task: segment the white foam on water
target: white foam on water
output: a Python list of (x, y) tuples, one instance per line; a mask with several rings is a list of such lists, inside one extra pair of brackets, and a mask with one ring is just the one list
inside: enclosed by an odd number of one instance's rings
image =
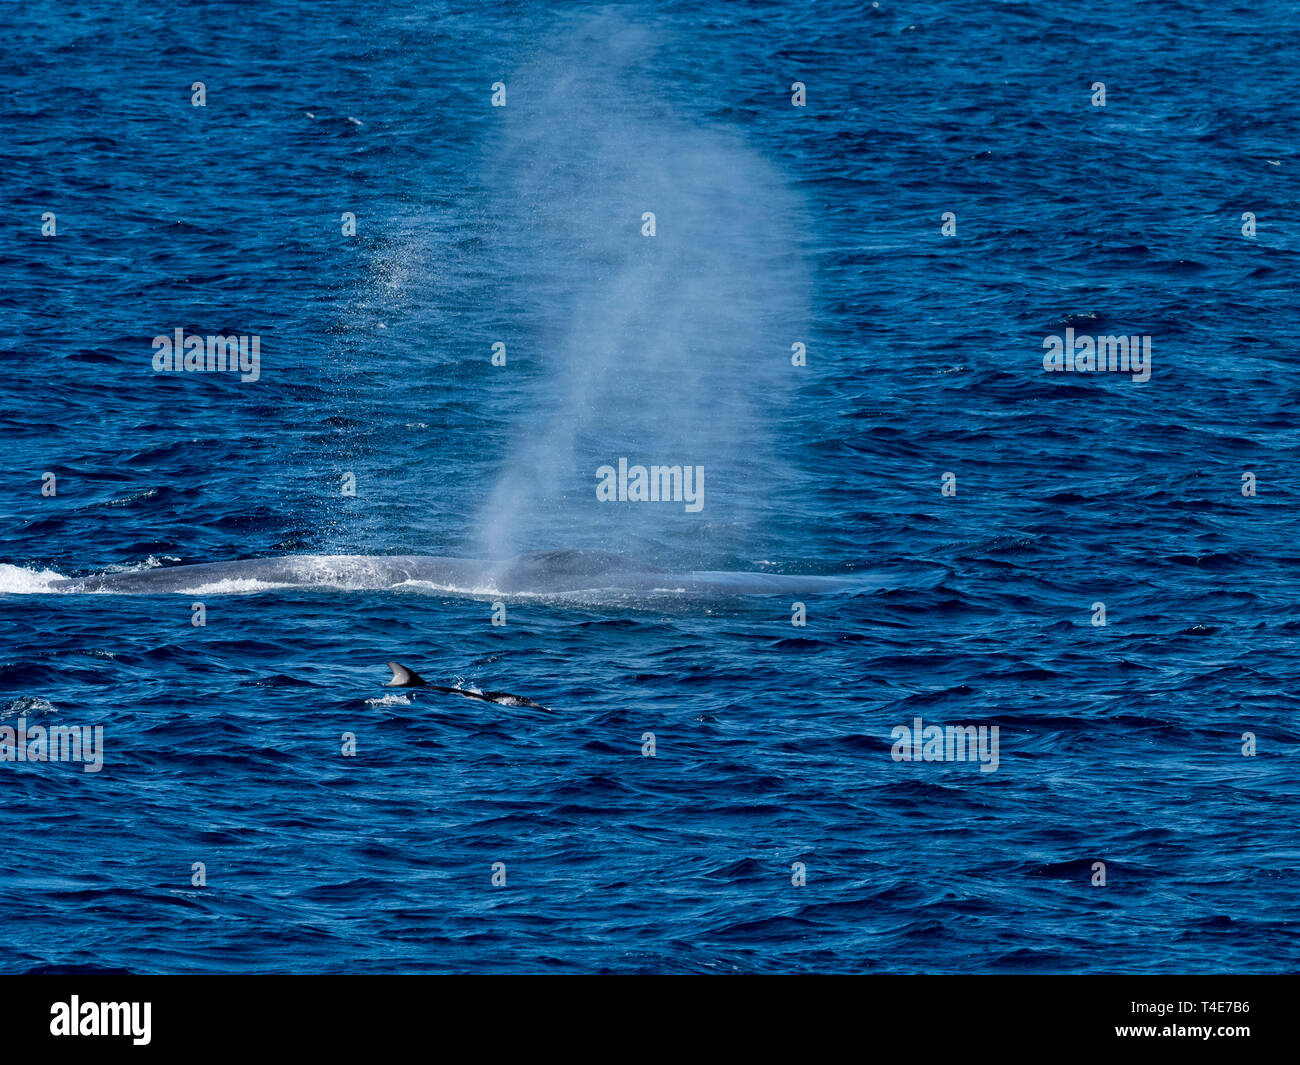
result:
[(38, 696), (22, 696), (9, 702), (7, 707), (0, 711), (0, 719), (23, 716), (25, 717), (59, 712), (57, 707), (48, 700)]
[(178, 556), (163, 555), (161, 559), (151, 554), (142, 562), (126, 564), (111, 564), (105, 568), (104, 574), (108, 575), (112, 574), (141, 572), (160, 567), (167, 563), (175, 563), (181, 561)]
[[(231, 578), (186, 588), (177, 589), (175, 594), (200, 595), (251, 594), (270, 590), (296, 588), (302, 585), (279, 582), (273, 582), (244, 578)], [(106, 590), (101, 594), (113, 594), (110, 590)]]
[(62, 575), (52, 570), (40, 570), (0, 563), (0, 594), (38, 594), (43, 593), (60, 594), (49, 587), (52, 582), (65, 579)]
[(468, 587), (417, 579), (409, 579), (392, 584), (393, 589), (407, 588), (422, 591), (471, 597), (483, 597), (508, 598), (495, 585), (491, 584)]

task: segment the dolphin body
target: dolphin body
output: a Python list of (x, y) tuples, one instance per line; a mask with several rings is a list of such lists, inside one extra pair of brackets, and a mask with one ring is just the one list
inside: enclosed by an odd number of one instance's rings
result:
[(917, 573), (879, 571), (831, 576), (796, 575), (760, 572), (697, 571), (675, 574), (638, 567), (627, 560), (601, 552), (563, 549), (533, 552), (504, 562), (425, 555), (299, 555), (164, 567), (51, 580), (45, 589), (52, 592), (135, 594), (215, 594), (259, 591), (277, 587), (381, 590), (411, 587), (469, 596), (520, 595), (562, 596), (589, 593), (715, 597), (720, 595), (807, 594), (818, 592), (865, 591), (916, 583)]
[(384, 686), (393, 687), (422, 688), (428, 690), (456, 695), (506, 706), (527, 707), (545, 710), (551, 709), (526, 697), (495, 691), (481, 691), (473, 689), (435, 685), (431, 684), (412, 670), (396, 662), (388, 662), (387, 666), (393, 672), (393, 678)]

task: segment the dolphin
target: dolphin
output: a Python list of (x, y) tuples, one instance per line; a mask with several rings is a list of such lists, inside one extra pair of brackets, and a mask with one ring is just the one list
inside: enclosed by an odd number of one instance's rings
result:
[(393, 672), (393, 678), (384, 686), (397, 687), (422, 688), (433, 691), (453, 694), (507, 706), (529, 707), (549, 711), (550, 708), (527, 698), (497, 691), (478, 691), (470, 689), (433, 685), (424, 680), (420, 675), (397, 662), (388, 662), (387, 666)]
[(865, 571), (826, 576), (746, 571), (712, 571), (666, 572), (602, 552), (563, 549), (532, 552), (504, 561), (421, 555), (299, 555), (171, 566), (48, 580), (39, 590), (68, 593), (155, 594), (174, 593), (215, 595), (283, 588), (325, 588), (351, 590), (421, 589), (470, 597), (523, 596), (646, 596), (701, 597), (859, 592), (909, 586), (934, 586), (945, 572), (942, 567), (914, 564), (889, 570)]

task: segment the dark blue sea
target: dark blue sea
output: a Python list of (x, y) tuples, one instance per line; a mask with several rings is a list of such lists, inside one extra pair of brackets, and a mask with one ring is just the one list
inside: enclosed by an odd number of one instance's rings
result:
[[(1300, 550), (1297, 546), (1300, 19), (1292, 2), (669, 3), (90, 3), (7, 4), (0, 41), (0, 970), (93, 972), (1036, 973), (1294, 972), (1299, 965)], [(697, 500), (599, 496), (603, 465), (698, 469)], [(479, 578), (391, 577), (397, 555), (482, 562)], [(546, 708), (385, 684), (396, 660), (436, 686), (517, 694)], [(246, 364), (210, 368), (211, 337), (245, 338)], [(200, 345), (192, 370), (161, 357), (178, 333)], [(168, 567), (219, 563), (178, 582)], [(1050, 370), (1054, 337), (1075, 362)]]

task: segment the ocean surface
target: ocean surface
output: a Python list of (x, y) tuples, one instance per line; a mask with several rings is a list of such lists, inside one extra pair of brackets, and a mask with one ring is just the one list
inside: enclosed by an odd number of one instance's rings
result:
[[(110, 4), (8, 4), (0, 45), (0, 900), (0, 971), (737, 973), (1292, 972), (1300, 966), (1298, 376), (1300, 23), (1294, 3), (653, 3), (598, 6), (468, 2)], [(57, 580), (291, 555), (606, 558), (599, 587), (384, 580), (326, 558), (305, 581), (263, 581), (252, 568), (171, 592), (93, 593)], [(599, 467), (620, 462), (703, 468), (702, 502), (598, 500)], [(1045, 339), (1148, 336), (1150, 373), (1047, 371)], [(176, 334), (257, 338), (256, 373), (155, 369), (156, 342)], [(925, 760), (896, 738), (918, 720), (998, 732), (997, 760)], [(102, 727), (102, 765), (16, 759), (21, 728)], [(437, 685), (512, 692), (548, 710), (383, 686), (395, 660)], [(790, 576), (790, 591), (759, 592), (685, 584), (694, 573)], [(620, 589), (620, 570), (663, 574), (661, 586)]]

